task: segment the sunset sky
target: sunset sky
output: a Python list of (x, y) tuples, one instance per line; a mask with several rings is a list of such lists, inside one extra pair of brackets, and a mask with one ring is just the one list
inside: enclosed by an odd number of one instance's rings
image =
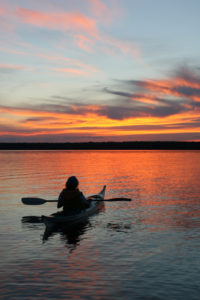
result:
[(200, 0), (48, 0), (0, 0), (0, 142), (71, 142), (94, 141), (149, 141), (153, 140), (200, 141)]

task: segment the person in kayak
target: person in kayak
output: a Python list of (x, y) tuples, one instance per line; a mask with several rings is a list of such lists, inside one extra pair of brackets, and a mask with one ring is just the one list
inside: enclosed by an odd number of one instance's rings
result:
[(63, 213), (66, 214), (70, 214), (77, 213), (84, 209), (88, 208), (90, 205), (90, 203), (85, 197), (78, 187), (79, 186), (79, 182), (77, 178), (74, 176), (70, 176), (72, 177), (69, 177), (66, 183), (66, 186), (61, 192), (58, 199), (57, 208), (59, 208), (63, 207)]

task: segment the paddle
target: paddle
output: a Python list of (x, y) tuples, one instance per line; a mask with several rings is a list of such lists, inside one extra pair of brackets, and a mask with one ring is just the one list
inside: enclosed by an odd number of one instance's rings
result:
[[(56, 202), (59, 200), (46, 200), (41, 198), (37, 198), (32, 197), (28, 198), (22, 198), (21, 200), (24, 204), (29, 205), (41, 205), (48, 202)], [(93, 201), (106, 201), (110, 202), (115, 201), (131, 201), (131, 199), (129, 198), (118, 198), (104, 199), (98, 198), (95, 199), (89, 198), (94, 196), (90, 196), (88, 199), (88, 200)]]

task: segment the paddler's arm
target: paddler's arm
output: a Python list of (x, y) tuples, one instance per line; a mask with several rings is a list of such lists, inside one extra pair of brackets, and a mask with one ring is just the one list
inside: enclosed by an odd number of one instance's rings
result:
[(86, 208), (90, 206), (90, 202), (86, 199), (82, 192), (81, 191), (80, 196), (81, 200), (83, 204)]

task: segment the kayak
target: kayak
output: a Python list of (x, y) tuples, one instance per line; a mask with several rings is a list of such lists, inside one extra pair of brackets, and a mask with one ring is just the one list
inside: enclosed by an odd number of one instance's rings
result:
[(78, 213), (71, 215), (65, 215), (61, 212), (54, 213), (49, 216), (42, 216), (42, 219), (46, 226), (46, 228), (53, 229), (51, 228), (60, 227), (69, 228), (69, 229), (77, 225), (85, 222), (91, 216), (98, 212), (102, 206), (105, 195), (106, 186), (104, 186), (102, 190), (99, 193), (89, 197), (87, 198), (92, 200), (89, 207), (85, 209)]

